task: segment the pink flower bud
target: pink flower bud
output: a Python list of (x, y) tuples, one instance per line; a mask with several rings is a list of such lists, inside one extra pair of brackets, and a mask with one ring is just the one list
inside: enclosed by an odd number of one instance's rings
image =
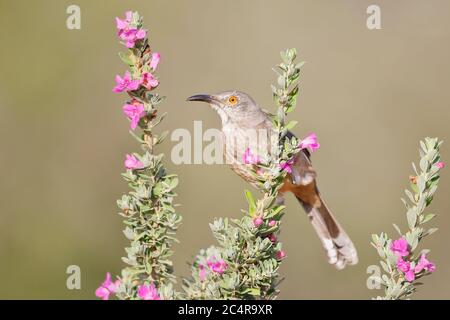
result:
[(156, 52), (152, 54), (151, 62), (150, 63), (150, 67), (153, 71), (156, 70), (157, 67), (160, 61), (160, 57), (161, 57), (159, 53)]
[(201, 264), (199, 264), (199, 278), (201, 282), (202, 280), (202, 282), (206, 280), (206, 271), (205, 267)]
[(440, 169), (443, 169), (445, 167), (445, 163), (443, 162), (438, 162), (434, 165)]
[(276, 221), (274, 220), (270, 220), (268, 224), (271, 228), (272, 227), (276, 225)]
[(271, 233), (273, 234), (270, 234), (268, 238), (269, 238), (270, 241), (274, 243), (277, 242), (277, 238), (275, 234)]
[(255, 227), (259, 227), (262, 223), (263, 225), (263, 220), (262, 218), (258, 216), (259, 217), (255, 217), (253, 220), (253, 223)]
[(281, 260), (282, 259), (286, 256), (286, 253), (282, 250), (281, 250), (276, 253), (276, 257)]

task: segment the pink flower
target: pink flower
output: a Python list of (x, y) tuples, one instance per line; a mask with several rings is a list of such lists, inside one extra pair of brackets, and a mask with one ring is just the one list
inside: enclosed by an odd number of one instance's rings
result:
[(158, 65), (160, 61), (160, 56), (161, 58), (160, 54), (155, 52), (155, 53), (152, 54), (152, 58), (150, 64), (150, 68), (154, 71), (156, 70)]
[(311, 133), (301, 141), (299, 145), (300, 149), (308, 149), (312, 152), (320, 148), (320, 144), (318, 143), (316, 134), (315, 133)]
[(397, 261), (397, 269), (402, 272), (406, 272), (410, 270), (410, 262), (408, 261), (403, 260), (400, 256)]
[(200, 281), (205, 281), (206, 279), (206, 270), (202, 264), (199, 264), (199, 275)]
[(130, 104), (126, 104), (123, 106), (123, 110), (124, 114), (128, 117), (131, 122), (130, 126), (133, 131), (137, 126), (141, 118), (146, 115), (144, 105), (135, 100)]
[(418, 273), (425, 269), (427, 271), (434, 272), (436, 269), (435, 264), (431, 262), (426, 258), (426, 254), (422, 254), (417, 265), (416, 266), (414, 271), (417, 273)]
[(208, 267), (209, 267), (212, 272), (222, 274), (226, 270), (228, 266), (224, 260), (222, 259), (218, 260), (217, 261), (215, 257), (212, 257), (212, 259), (208, 259), (207, 262)]
[(96, 289), (95, 294), (95, 295), (103, 300), (108, 300), (110, 295), (116, 293), (117, 290), (120, 284), (120, 280), (117, 280), (114, 282), (111, 281), (111, 276), (109, 272), (106, 274), (106, 278), (104, 282)]
[(434, 263), (433, 263), (428, 260), (427, 259), (425, 254), (422, 254), (417, 265), (416, 264), (415, 268), (411, 268), (411, 264), (409, 261), (405, 261), (400, 257), (398, 258), (397, 263), (397, 269), (402, 272), (404, 273), (405, 279), (409, 282), (411, 282), (415, 280), (415, 275), (423, 270), (434, 272), (436, 268), (435, 267)]
[(286, 253), (282, 250), (281, 250), (276, 253), (276, 257), (280, 260), (284, 258), (286, 255)]
[(133, 80), (132, 81), (130, 72), (126, 71), (123, 77), (116, 75), (115, 82), (116, 80), (116, 85), (113, 89), (113, 92), (115, 92), (119, 93), (125, 91), (130, 91), (137, 90), (139, 86), (140, 82), (139, 80)]
[(259, 217), (255, 217), (253, 220), (253, 223), (255, 227), (259, 227), (262, 223), (263, 225), (263, 220), (262, 218), (258, 216)]
[(143, 86), (149, 90), (150, 90), (155, 87), (158, 86), (159, 82), (158, 81), (151, 73), (145, 72), (142, 75), (140, 82)]
[(397, 269), (402, 272), (404, 273), (405, 279), (409, 282), (411, 282), (415, 280), (415, 273), (414, 269), (411, 268), (411, 263), (408, 261), (403, 260), (400, 256), (397, 261)]
[(277, 242), (277, 238), (275, 234), (271, 233), (273, 234), (270, 234), (268, 238), (269, 238), (269, 240), (273, 243)]
[(124, 40), (127, 48), (133, 48), (138, 40), (144, 39), (146, 36), (146, 31), (142, 29), (138, 29), (132, 26), (131, 26), (133, 15), (131, 11), (126, 12), (126, 17), (124, 21), (116, 17), (116, 26), (118, 30), (118, 35), (120, 39)]
[(415, 280), (415, 275), (423, 270), (434, 272), (436, 268), (435, 269), (435, 264), (431, 262), (426, 258), (426, 254), (422, 254), (417, 265), (416, 264), (415, 268), (411, 268), (411, 263), (408, 261), (404, 261), (403, 258), (399, 257), (397, 261), (397, 269), (402, 272), (404, 273), (405, 279), (409, 282), (411, 282)]
[(434, 165), (440, 169), (443, 169), (445, 167), (445, 163), (443, 162), (438, 162)]
[(123, 30), (128, 28), (130, 23), (131, 23), (133, 13), (130, 11), (125, 12), (126, 18), (123, 20), (117, 17), (116, 18), (116, 26), (119, 31)]
[(118, 34), (121, 39), (125, 41), (125, 44), (127, 48), (132, 48), (134, 47), (136, 42), (145, 38), (146, 36), (146, 31), (142, 29), (132, 28), (130, 28), (119, 32)]
[(127, 154), (126, 157), (124, 164), (127, 169), (140, 169), (144, 167), (143, 163), (137, 159), (134, 155)]
[(393, 253), (400, 257), (406, 256), (409, 254), (408, 249), (408, 244), (405, 238), (401, 238), (397, 240), (394, 240), (391, 244), (390, 248)]
[(152, 282), (150, 285), (142, 285), (138, 287), (138, 295), (141, 299), (146, 300), (161, 300), (161, 299), (155, 286)]
[(271, 228), (272, 227), (276, 225), (276, 221), (274, 220), (270, 220), (268, 224)]
[(294, 162), (294, 159), (291, 159), (287, 161), (279, 164), (279, 167), (283, 170), (289, 173), (292, 173), (292, 166)]
[(256, 155), (251, 152), (250, 148), (247, 148), (244, 153), (242, 158), (242, 162), (245, 164), (255, 165), (259, 163), (260, 163), (260, 158)]
[(413, 271), (412, 269), (405, 272), (405, 279), (409, 282), (411, 282), (415, 280), (415, 276), (414, 269)]

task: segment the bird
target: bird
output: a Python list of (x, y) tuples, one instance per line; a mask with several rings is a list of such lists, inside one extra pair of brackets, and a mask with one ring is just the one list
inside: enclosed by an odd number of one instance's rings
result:
[[(249, 94), (235, 90), (211, 94), (198, 94), (188, 97), (186, 101), (197, 101), (207, 103), (217, 112), (221, 120), (222, 126), (221, 130), (224, 156), (225, 162), (230, 165), (233, 171), (256, 188), (260, 188), (254, 174), (249, 170), (249, 166), (241, 160), (250, 149), (255, 156), (265, 156), (271, 153), (275, 144), (280, 143), (273, 137), (279, 137), (273, 127), (270, 114), (259, 106)], [(282, 186), (279, 190), (277, 201), (284, 202), (284, 193), (291, 192), (304, 209), (326, 252), (329, 263), (339, 270), (345, 268), (346, 265), (355, 265), (358, 261), (357, 251), (350, 238), (326, 205), (319, 191), (316, 180), (316, 172), (311, 163), (310, 151), (303, 149), (294, 156), (291, 168), (291, 172), (287, 174)], [(290, 138), (294, 136), (289, 130), (286, 135)]]

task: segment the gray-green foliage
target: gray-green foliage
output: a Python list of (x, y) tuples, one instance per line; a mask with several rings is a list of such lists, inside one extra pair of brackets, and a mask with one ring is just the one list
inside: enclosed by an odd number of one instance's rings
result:
[[(171, 246), (176, 239), (175, 233), (181, 221), (181, 217), (175, 210), (173, 201), (175, 196), (174, 189), (178, 182), (177, 176), (168, 173), (163, 164), (163, 154), (155, 154), (155, 147), (163, 141), (164, 134), (158, 135), (153, 131), (165, 115), (158, 116), (158, 107), (164, 98), (142, 86), (137, 91), (127, 91), (132, 100), (143, 104), (145, 108), (145, 115), (139, 122), (140, 135), (130, 131), (132, 135), (140, 144), (143, 150), (141, 154), (134, 153), (135, 157), (143, 163), (143, 169), (127, 170), (122, 176), (128, 184), (131, 190), (116, 202), (121, 210), (119, 214), (123, 216), (125, 226), (124, 233), (130, 244), (125, 250), (127, 255), (122, 260), (128, 265), (122, 270), (121, 283), (116, 296), (121, 299), (135, 299), (137, 295), (137, 290), (140, 285), (152, 283), (158, 288), (159, 295), (164, 299), (171, 299), (177, 297), (171, 285), (176, 280), (173, 271), (171, 257), (173, 253)], [(128, 66), (133, 79), (140, 79), (143, 72), (149, 72), (149, 64), (151, 57), (151, 52), (147, 37), (124, 54), (120, 54), (121, 58)], [(142, 28), (142, 20), (136, 11), (133, 15), (133, 22), (136, 28)]]
[[(280, 168), (280, 164), (290, 160), (295, 153), (299, 151), (298, 142), (295, 138), (285, 139), (286, 131), (293, 127), (295, 123), (285, 124), (286, 115), (294, 110), (298, 89), (298, 82), (301, 64), (295, 64), (296, 54), (295, 48), (281, 53), (283, 62), (274, 69), (278, 75), (278, 86), (273, 86), (274, 99), (278, 107), (277, 115), (273, 117), (274, 127), (278, 133), (277, 142), (282, 141), (279, 147), (266, 162), (249, 168), (258, 180), (263, 196), (256, 201), (249, 191), (244, 192), (248, 202), (248, 208), (244, 212), (244, 216), (239, 219), (218, 218), (209, 225), (219, 245), (212, 246), (205, 250), (201, 250), (192, 266), (192, 277), (183, 281), (187, 299), (274, 299), (278, 294), (277, 286), (279, 282), (278, 271), (281, 262), (284, 256), (280, 243), (276, 238), (280, 230), (281, 219), (284, 213), (284, 206), (276, 202), (279, 189), (282, 185), (287, 173)], [(225, 261), (227, 268), (222, 272), (214, 272), (207, 264), (211, 259)], [(262, 219), (261, 224), (257, 226), (254, 221), (258, 218)]]
[[(419, 168), (413, 163), (414, 176), (410, 176), (411, 184), (411, 190), (404, 190), (408, 200), (402, 199), (406, 209), (408, 231), (402, 233), (399, 227), (394, 224), (394, 227), (400, 236), (407, 240), (408, 246), (409, 254), (405, 259), (413, 268), (417, 265), (421, 255), (429, 253), (429, 250), (423, 249), (419, 251), (418, 246), (425, 237), (435, 232), (438, 228), (432, 228), (425, 227), (425, 224), (431, 221), (436, 215), (428, 212), (427, 207), (431, 204), (434, 195), (437, 189), (440, 176), (440, 167), (437, 165), (440, 161), (440, 156), (439, 149), (442, 143), (436, 138), (425, 138), (425, 140), (420, 142), (420, 157)], [(415, 275), (414, 281), (408, 281), (405, 277), (404, 273), (398, 270), (397, 264), (399, 257), (397, 257), (391, 249), (392, 241), (385, 232), (378, 235), (372, 235), (372, 244), (377, 251), (381, 259), (380, 264), (384, 272), (380, 277), (376, 276), (372, 276), (373, 280), (379, 282), (384, 289), (384, 296), (378, 296), (377, 299), (385, 299), (394, 300), (407, 298), (417, 290), (417, 286), (421, 284), (418, 280), (431, 272), (423, 270)]]

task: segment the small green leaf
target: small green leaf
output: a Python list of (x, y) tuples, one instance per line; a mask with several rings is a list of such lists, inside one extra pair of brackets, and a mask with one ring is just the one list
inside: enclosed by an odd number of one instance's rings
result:
[(122, 61), (126, 64), (130, 66), (133, 65), (133, 61), (132, 63), (130, 56), (125, 55), (123, 52), (119, 52), (119, 56)]
[(405, 188), (405, 193), (410, 201), (411, 202), (415, 204), (416, 202), (413, 194), (412, 194), (410, 190), (406, 189)]
[(292, 120), (294, 121), (290, 121), (286, 126), (287, 131), (288, 130), (292, 130), (298, 123), (298, 121)]
[(378, 243), (379, 238), (377, 234), (372, 234), (372, 239), (374, 243)]
[(393, 225), (395, 229), (401, 237), (402, 234), (400, 228), (394, 223)]
[(244, 294), (248, 294), (254, 296), (260, 296), (260, 288), (249, 288), (243, 291)]
[(296, 66), (296, 68), (300, 69), (301, 68), (305, 65), (306, 61), (303, 61), (299, 62)]
[(417, 216), (415, 211), (414, 208), (412, 208), (408, 210), (407, 215), (407, 219), (409, 228), (412, 229), (415, 227), (417, 220)]
[(421, 175), (422, 176), (418, 176), (417, 180), (417, 184), (419, 191), (419, 193), (423, 193), (424, 192), (426, 187), (426, 183), (425, 178)]
[(247, 201), (247, 202), (249, 206), (249, 215), (253, 217), (255, 213), (256, 209), (256, 204), (254, 199), (253, 196), (249, 190), (245, 190), (245, 194)]
[(431, 220), (437, 215), (435, 214), (433, 214), (429, 213), (431, 214), (426, 214), (423, 218), (421, 222), (421, 224), (423, 224), (430, 221)]
[(157, 145), (162, 143), (168, 135), (169, 131), (163, 131), (159, 136), (155, 137), (154, 138), (154, 144)]
[(169, 184), (169, 188), (172, 189), (176, 188), (177, 184), (178, 186), (179, 181), (177, 177), (175, 177), (171, 179)]
[(381, 265), (385, 272), (390, 273), (390, 270), (388, 266), (384, 261), (380, 261), (380, 265)]
[(434, 233), (439, 229), (437, 228), (430, 228), (430, 229), (426, 231), (423, 235), (423, 237), (428, 236)]
[(426, 172), (428, 170), (428, 166), (429, 164), (426, 158), (424, 156), (420, 161), (420, 169), (424, 172)]

